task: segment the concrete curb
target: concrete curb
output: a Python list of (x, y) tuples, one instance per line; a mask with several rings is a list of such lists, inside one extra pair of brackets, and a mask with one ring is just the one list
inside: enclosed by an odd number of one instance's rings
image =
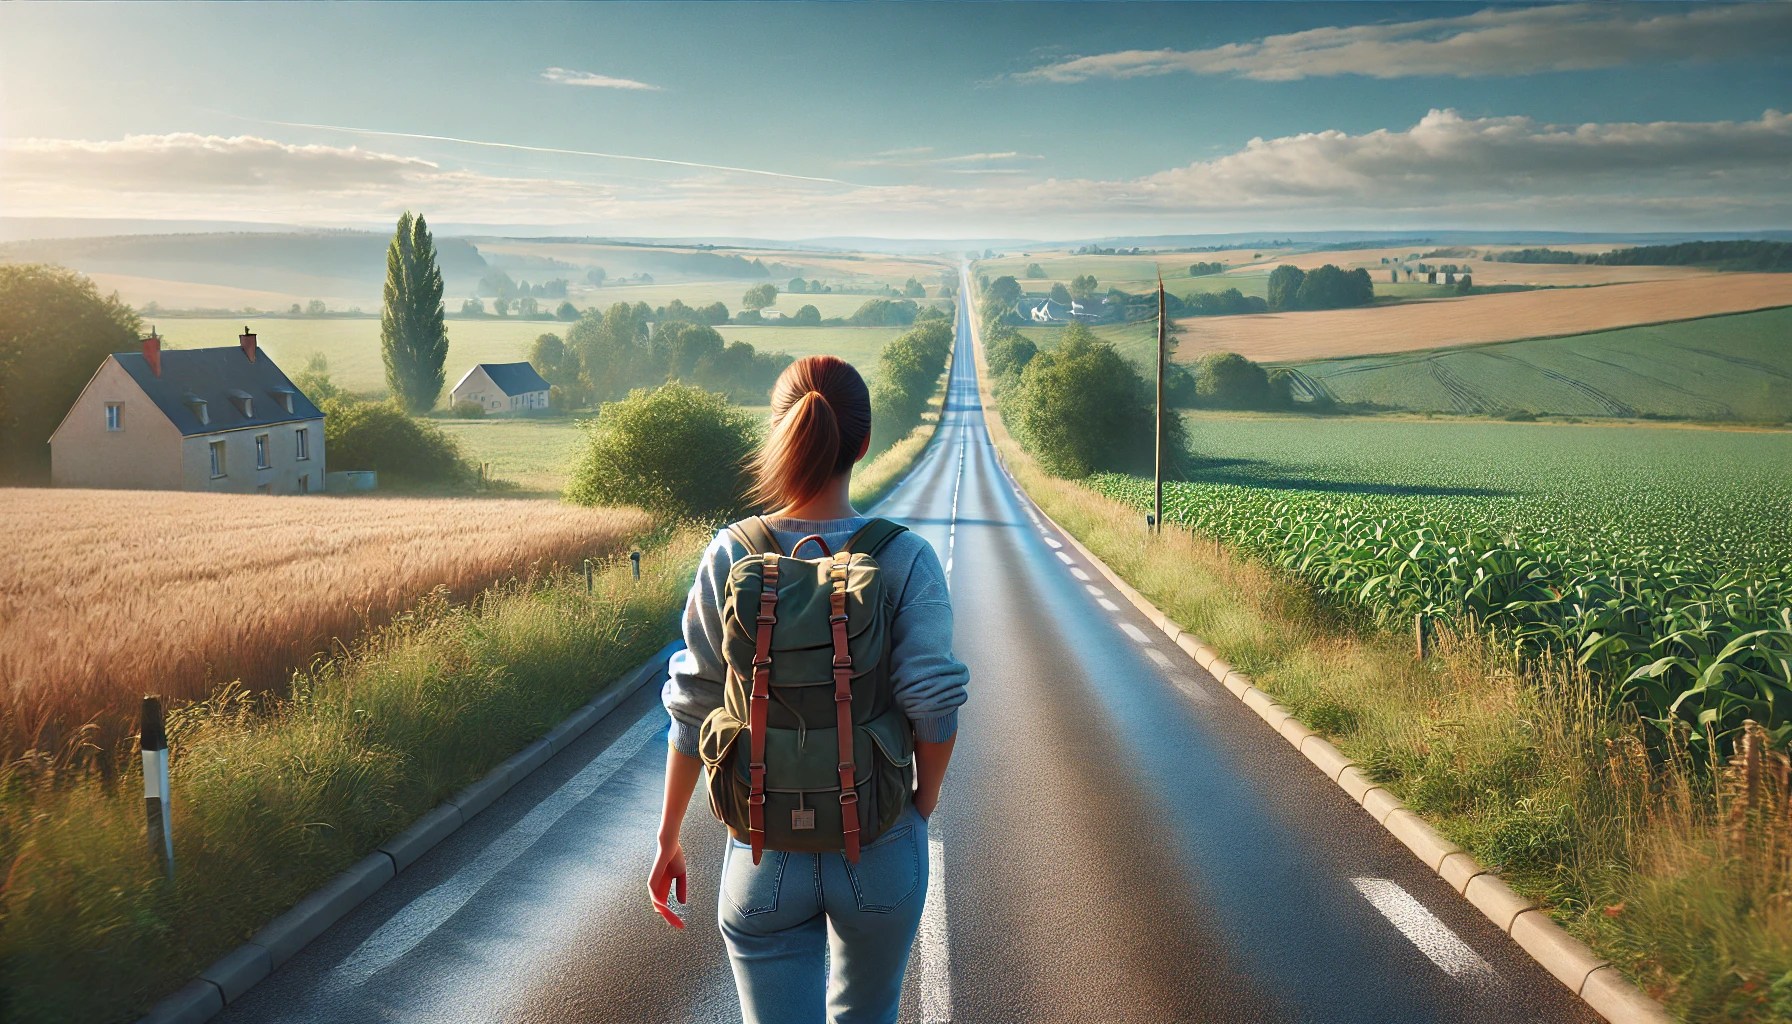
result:
[[(1345, 791), (1434, 872), (1450, 884), (1544, 968), (1611, 1024), (1674, 1024), (1676, 1018), (1616, 969), (1454, 844), (1444, 838), (1390, 792), (1374, 784), (1360, 768), (1326, 739), (1300, 725), (1290, 712), (1163, 613), (1028, 497), (1033, 509), (1127, 601)], [(986, 410), (993, 406), (981, 371), (977, 386)], [(1024, 495), (996, 448), (995, 455), (1017, 490)], [(983, 365), (980, 348), (974, 350), (979, 371)]]
[(214, 1017), (378, 889), (585, 732), (659, 674), (683, 642), (672, 641), (543, 736), (434, 809), (262, 928), (248, 941), (200, 972), (197, 978), (153, 1006), (138, 1024), (199, 1024)]

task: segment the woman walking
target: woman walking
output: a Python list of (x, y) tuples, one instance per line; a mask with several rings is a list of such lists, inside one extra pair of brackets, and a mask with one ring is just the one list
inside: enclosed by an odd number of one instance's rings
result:
[(675, 927), (683, 924), (667, 903), (672, 889), (685, 899), (686, 869), (679, 831), (701, 769), (706, 768), (711, 809), (729, 825), (717, 911), (747, 1024), (884, 1024), (895, 1021), (903, 976), (927, 891), (927, 820), (936, 805), (955, 739), (957, 709), (966, 699), (967, 668), (951, 654), (951, 607), (940, 561), (926, 540), (893, 524), (859, 515), (848, 499), (852, 466), (866, 455), (871, 429), (870, 399), (864, 380), (850, 364), (830, 356), (811, 356), (789, 366), (773, 387), (770, 435), (753, 462), (755, 504), (775, 511), (722, 530), (704, 553), (683, 617), (686, 650), (673, 659), (663, 697), (672, 721), (662, 816), (649, 888), (654, 907)]

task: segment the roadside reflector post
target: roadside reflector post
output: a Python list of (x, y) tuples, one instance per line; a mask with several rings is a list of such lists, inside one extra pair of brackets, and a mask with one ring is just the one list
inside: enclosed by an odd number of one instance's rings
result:
[(1416, 655), (1419, 660), (1424, 660), (1428, 654), (1428, 641), (1425, 615), (1421, 612), (1415, 615), (1414, 624), (1414, 635)]
[(163, 707), (161, 697), (152, 695), (143, 699), (139, 740), (143, 768), (147, 823), (147, 836), (152, 860), (160, 866), (169, 879), (173, 880), (174, 866), (170, 805), (169, 756)]
[(588, 594), (593, 591), (593, 572), (590, 558), (585, 558), (583, 564), (584, 578)]
[(1156, 523), (1156, 520), (1153, 514), (1147, 513), (1145, 516), (1145, 520), (1148, 532), (1154, 531)]
[(639, 580), (641, 573), (641, 563), (642, 553), (638, 549), (630, 552), (630, 558), (632, 565), (632, 572), (634, 580)]

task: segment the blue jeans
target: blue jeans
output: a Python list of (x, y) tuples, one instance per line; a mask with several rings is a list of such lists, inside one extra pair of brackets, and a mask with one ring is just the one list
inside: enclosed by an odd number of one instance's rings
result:
[(730, 837), (724, 857), (718, 915), (740, 997), (744, 1024), (892, 1024), (896, 1020), (904, 973), (926, 898), (929, 862), (926, 820), (910, 805), (883, 836), (861, 849), (859, 863), (849, 865), (843, 854), (764, 851), (760, 865), (753, 864), (749, 846)]

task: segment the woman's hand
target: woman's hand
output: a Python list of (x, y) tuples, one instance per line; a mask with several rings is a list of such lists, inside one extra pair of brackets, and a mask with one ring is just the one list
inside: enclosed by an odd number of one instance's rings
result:
[(913, 802), (917, 811), (924, 819), (929, 818), (937, 805), (938, 797), (938, 790), (930, 792), (918, 792), (914, 795)]
[(654, 907), (673, 927), (681, 929), (685, 926), (682, 918), (668, 905), (675, 883), (677, 903), (682, 904), (686, 902), (687, 871), (681, 843), (675, 839), (670, 842), (658, 843), (656, 857), (649, 879), (650, 898)]
[(928, 818), (936, 807), (956, 739), (955, 735), (942, 742), (915, 740), (916, 788), (913, 799), (916, 809), (924, 818)]

